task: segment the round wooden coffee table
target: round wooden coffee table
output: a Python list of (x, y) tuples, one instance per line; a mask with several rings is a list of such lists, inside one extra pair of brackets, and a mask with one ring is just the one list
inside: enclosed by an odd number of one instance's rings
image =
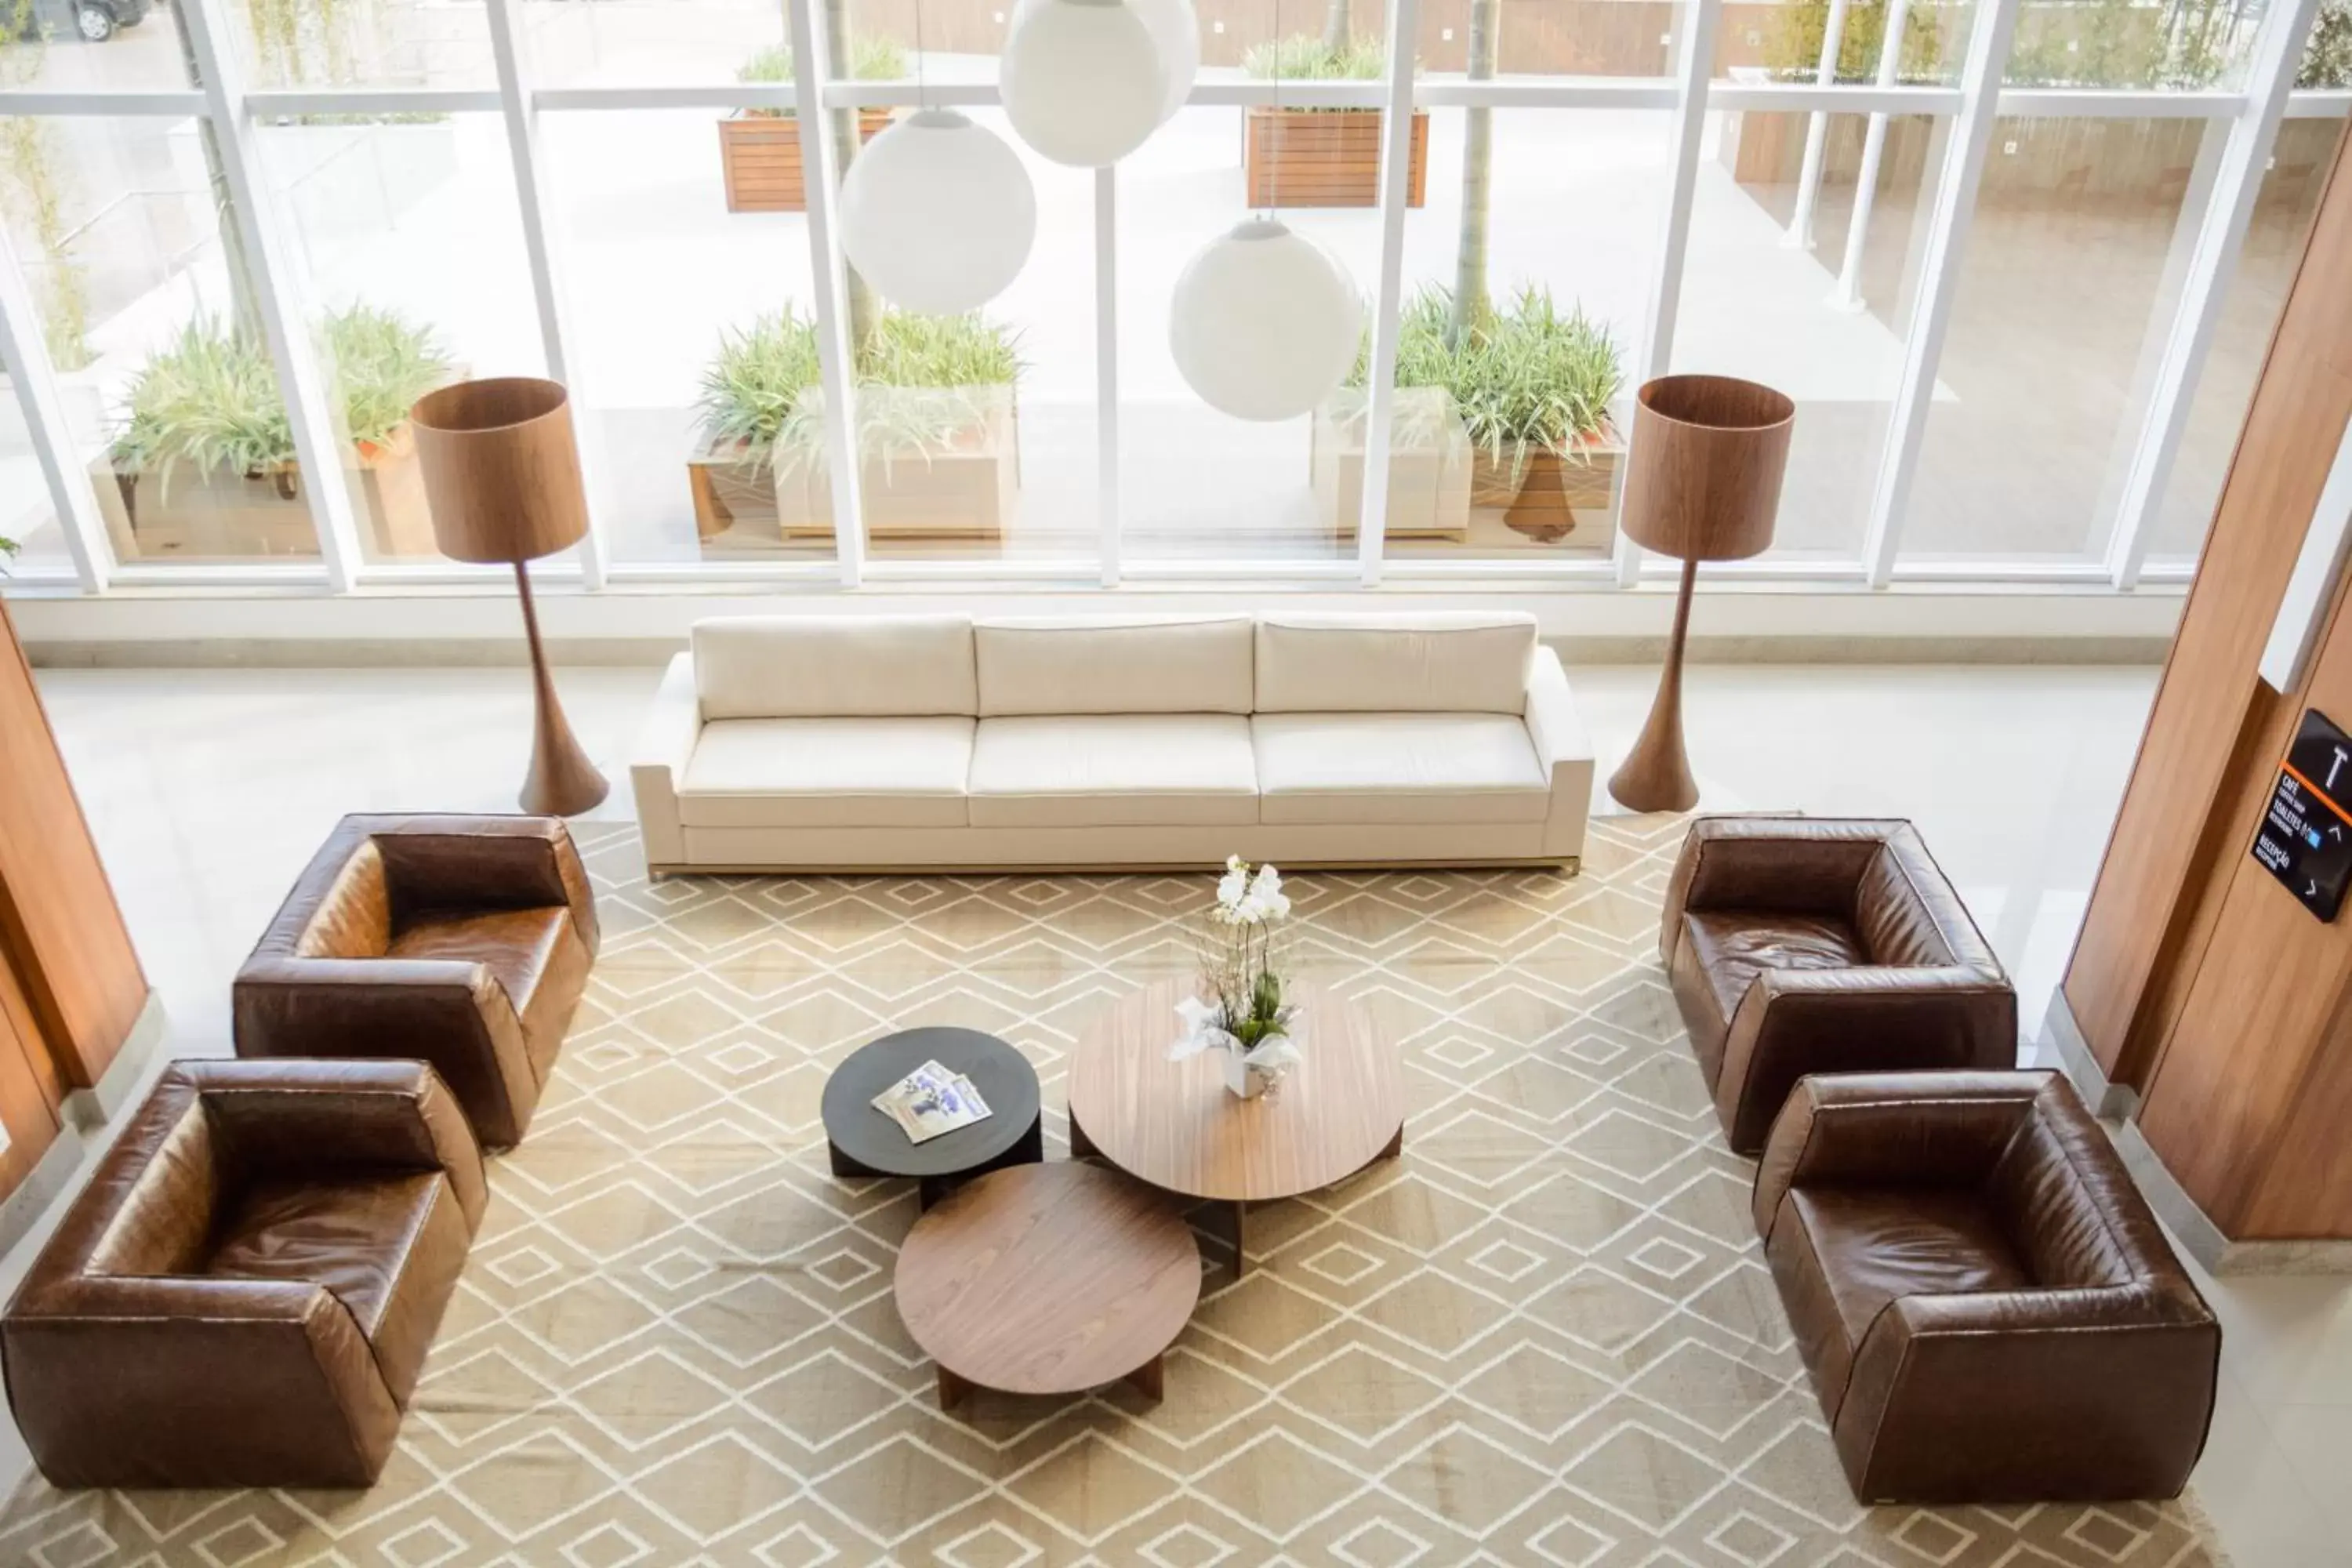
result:
[(910, 1336), (936, 1363), (941, 1408), (952, 1407), (973, 1387), (1032, 1395), (1072, 1394), (1124, 1379), (1155, 1402), (1163, 1394), (1163, 1352), (1183, 1329), (1198, 1300), (1202, 1266), (1191, 1229), (1162, 1196), (1113, 1172), (1080, 1163), (1006, 1167), (967, 1182), (922, 1215), (906, 1237), (894, 1276), (898, 1309)]
[(1397, 1051), (1381, 1038), (1365, 1009), (1316, 986), (1296, 988), (1302, 1012), (1301, 1060), (1276, 1090), (1254, 1100), (1240, 1100), (1225, 1087), (1222, 1063), (1209, 1051), (1172, 1063), (1168, 1050), (1182, 1032), (1174, 1006), (1194, 991), (1191, 982), (1170, 981), (1127, 998), (1081, 1043), (1067, 1065), (1066, 1084), (1072, 1155), (1097, 1154), (1142, 1181), (1165, 1191), (1225, 1206), (1232, 1225), (1236, 1278), (1247, 1269), (1243, 1227), (1246, 1204), (1293, 1197), (1329, 1186), (1402, 1149), (1404, 1100)]
[[(1039, 1088), (1034, 1070), (1013, 1046), (980, 1031), (957, 1026), (923, 1026), (886, 1036), (851, 1053), (826, 1080), (820, 1103), (831, 1172), (844, 1177), (898, 1176), (918, 1180), (919, 1206), (928, 1210), (957, 1178), (1044, 1158)], [(911, 1142), (894, 1119), (873, 1107), (873, 1099), (929, 1059), (970, 1079), (992, 1112), (989, 1118), (918, 1143)]]

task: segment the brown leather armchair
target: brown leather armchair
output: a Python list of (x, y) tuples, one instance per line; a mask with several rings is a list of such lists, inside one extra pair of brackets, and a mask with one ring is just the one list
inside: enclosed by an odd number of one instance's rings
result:
[(1901, 821), (1722, 816), (1693, 823), (1669, 883), (1659, 944), (1674, 993), (1733, 1151), (1757, 1152), (1791, 1087), (1807, 1073), (1895, 1069), (2011, 1068), (2017, 1062), (2016, 998), (2003, 970), (1910, 824)]
[(432, 1069), (419, 1062), (175, 1062), (109, 1152), (0, 1320), (0, 1351), (11, 1407), (38, 1468), (58, 1487), (355, 1487), (372, 1484), (383, 1467), (487, 1202), (480, 1155), (461, 1113)]
[(2215, 1397), (2221, 1331), (2105, 1136), (2061, 1077), (2050, 1072), (1837, 1074), (1804, 1079), (1774, 1125), (1754, 1189), (1754, 1218), (1852, 1487), (1861, 1502), (1945, 1503), (2171, 1498), (2183, 1489), (2205, 1442)]
[(354, 816), (345, 817), (301, 877), (234, 983), (234, 1033), (238, 1056), (423, 1058), (434, 1065), (465, 1110), (484, 1146), (508, 1148), (522, 1138), (579, 1000), (598, 946), (597, 917), (587, 877), (564, 823), (540, 816)]

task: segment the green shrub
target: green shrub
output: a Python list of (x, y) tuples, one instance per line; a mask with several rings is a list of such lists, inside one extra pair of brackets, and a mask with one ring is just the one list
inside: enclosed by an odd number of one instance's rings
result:
[[(889, 459), (940, 454), (985, 418), (985, 407), (971, 389), (1014, 384), (1023, 369), (1014, 332), (977, 314), (940, 318), (888, 310), (880, 314), (858, 356), (858, 438), (862, 449)], [(813, 319), (789, 305), (721, 338), (720, 349), (705, 371), (698, 409), (703, 438), (712, 449), (740, 448), (759, 466), (772, 462), (785, 469), (813, 459), (823, 444), (823, 406), (816, 331)]]
[(2319, 8), (2298, 71), (2295, 87), (2306, 89), (2352, 87), (2352, 0), (2332, 0)]
[[(851, 41), (852, 78), (860, 80), (897, 80), (908, 76), (908, 55), (902, 43), (887, 35), (859, 34)], [(794, 58), (791, 46), (780, 44), (765, 47), (748, 58), (737, 71), (737, 80), (746, 83), (786, 83), (793, 80)], [(789, 110), (755, 110), (746, 111), (757, 117), (791, 117), (796, 111)]]
[[(1773, 75), (1782, 79), (1811, 80), (1816, 76), (1827, 25), (1829, 0), (1795, 0), (1777, 10), (1769, 57)], [(1849, 7), (1842, 31), (1834, 79), (1840, 82), (1874, 82), (1887, 20), (1887, 0), (1864, 0)], [(1906, 7), (1903, 47), (1897, 67), (1898, 80), (1906, 83), (1939, 82), (1944, 47), (1935, 5), (1921, 4)]]
[[(255, 478), (296, 461), (290, 425), (266, 347), (208, 318), (200, 316), (184, 326), (175, 342), (151, 357), (131, 383), (121, 425), (109, 453), (120, 473), (156, 472), (167, 488), (179, 466)], [(357, 305), (328, 315), (322, 326), (347, 433), (354, 442), (383, 442), (404, 421), (416, 398), (446, 380), (452, 367), (434, 333), (390, 311)]]
[[(1517, 473), (1533, 449), (1547, 449), (1570, 461), (1583, 461), (1579, 441), (1604, 435), (1610, 428), (1609, 405), (1623, 384), (1622, 353), (1606, 328), (1574, 307), (1560, 314), (1548, 290), (1524, 286), (1506, 308), (1475, 321), (1457, 346), (1447, 343), (1451, 292), (1431, 285), (1423, 289), (1404, 309), (1400, 324), (1396, 384), (1400, 388), (1433, 387), (1445, 390), (1472, 442), (1493, 464), (1507, 463)], [(1368, 374), (1368, 353), (1360, 353), (1349, 384), (1362, 387)], [(1400, 429), (1401, 440), (1416, 433)]]
[(1387, 68), (1385, 41), (1375, 37), (1353, 37), (1335, 51), (1318, 37), (1301, 34), (1252, 46), (1243, 57), (1244, 73), (1255, 79), (1307, 80), (1360, 80), (1379, 79)]

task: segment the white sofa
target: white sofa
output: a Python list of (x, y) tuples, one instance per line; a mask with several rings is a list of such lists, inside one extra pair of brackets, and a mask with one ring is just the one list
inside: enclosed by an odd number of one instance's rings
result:
[(1576, 864), (1583, 845), (1594, 760), (1561, 667), (1525, 614), (1014, 618), (761, 616), (705, 620), (668, 669), (631, 765), (637, 812), (651, 871), (1200, 868), (1234, 854), (1288, 866)]

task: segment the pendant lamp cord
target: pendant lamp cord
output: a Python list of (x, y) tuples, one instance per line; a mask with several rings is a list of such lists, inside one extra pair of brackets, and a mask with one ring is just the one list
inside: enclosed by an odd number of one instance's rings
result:
[(923, 7), (920, 0), (914, 0), (913, 9), (916, 37), (915, 59), (917, 82), (917, 110), (919, 113), (927, 109), (925, 50), (923, 26)]
[(1274, 220), (1279, 210), (1279, 178), (1283, 160), (1276, 150), (1284, 132), (1281, 116), (1280, 91), (1285, 63), (1281, 18), (1281, 0), (1273, 0), (1273, 38), (1271, 47), (1276, 70), (1273, 78), (1272, 100), (1268, 123), (1267, 153), (1269, 163), (1267, 219)]

